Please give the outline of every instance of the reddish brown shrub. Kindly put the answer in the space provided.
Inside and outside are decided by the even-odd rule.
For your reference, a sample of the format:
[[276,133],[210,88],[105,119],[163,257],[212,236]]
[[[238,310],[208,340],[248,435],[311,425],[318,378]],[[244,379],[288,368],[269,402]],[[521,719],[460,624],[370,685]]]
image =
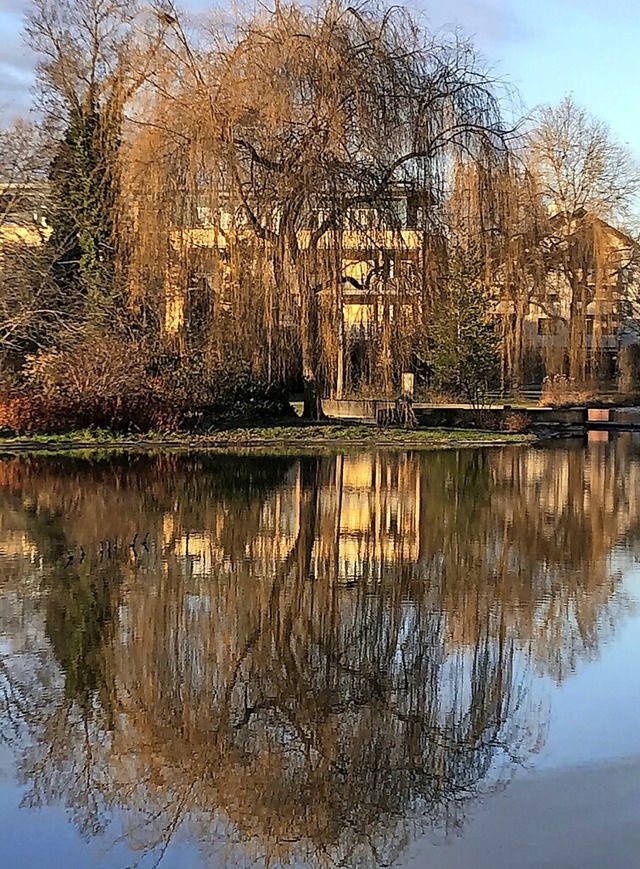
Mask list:
[[19,434],[56,433],[92,427],[105,428],[118,432],[175,431],[182,427],[184,418],[183,410],[153,394],[136,396],[132,398],[120,397],[109,399],[100,398],[79,402],[71,401],[65,397],[54,397],[40,394],[15,396],[0,402],[0,427]]
[[28,358],[23,368],[21,385],[0,393],[0,427],[22,434],[53,433],[93,427],[120,432],[171,431],[188,430],[215,425],[221,421],[237,418],[275,417],[291,411],[284,392],[276,386],[266,384],[250,370],[221,371],[211,368],[203,357],[192,354],[187,358],[155,355],[142,345],[123,341],[116,337],[93,334],[62,350],[49,350]]
[[511,433],[524,433],[528,431],[532,422],[531,418],[527,413],[513,411],[505,415],[504,420],[504,430]]

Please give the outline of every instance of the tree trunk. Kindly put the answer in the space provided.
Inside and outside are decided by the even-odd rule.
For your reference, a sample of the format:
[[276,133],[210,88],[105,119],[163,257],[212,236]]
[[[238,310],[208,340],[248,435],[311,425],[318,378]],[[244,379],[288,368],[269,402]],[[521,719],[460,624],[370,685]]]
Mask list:
[[637,392],[640,381],[640,346],[636,344],[632,344],[620,348],[618,355],[618,390],[622,393],[630,393]]
[[297,247],[297,239],[294,230],[287,231],[283,228],[281,232],[280,241],[274,260],[275,277],[277,283],[291,293],[296,293],[300,300],[300,345],[303,386],[303,418],[310,420],[319,420],[323,418],[319,336],[319,311],[318,298],[313,281],[316,276],[315,264],[310,262],[309,251],[300,251]]
[[586,376],[586,313],[584,299],[584,288],[576,282],[572,281],[570,311],[569,340],[569,378],[579,384],[584,383]]
[[300,329],[304,399],[303,418],[311,420],[321,420],[324,416],[322,409],[322,386],[320,372],[320,356],[318,322],[318,298],[313,288],[305,280],[301,285],[301,320]]
[[514,347],[512,365],[512,373],[511,388],[516,392],[522,388],[524,380],[524,343],[523,339],[525,316],[523,304],[516,304],[514,331]]
[[337,314],[338,324],[338,350],[336,364],[335,398],[339,400],[343,398],[344,392],[344,366],[345,344],[344,304],[342,285],[341,283],[338,295],[338,310]]

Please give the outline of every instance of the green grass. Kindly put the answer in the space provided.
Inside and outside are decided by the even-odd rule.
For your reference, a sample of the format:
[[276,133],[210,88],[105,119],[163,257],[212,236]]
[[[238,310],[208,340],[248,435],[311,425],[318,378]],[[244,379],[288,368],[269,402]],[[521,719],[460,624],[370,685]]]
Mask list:
[[439,443],[479,441],[488,442],[511,440],[527,441],[528,437],[506,435],[502,433],[457,429],[418,429],[384,428],[371,425],[345,424],[335,424],[313,425],[305,425],[237,428],[217,431],[205,436],[203,440],[213,440],[219,443],[227,443],[302,442],[306,443],[316,441],[323,443],[339,442],[388,443],[406,444]]
[[382,428],[374,425],[329,423],[309,424],[299,422],[291,424],[257,425],[228,427],[198,435],[175,433],[152,432],[137,435],[116,433],[102,429],[89,429],[60,434],[8,437],[0,438],[0,449],[15,450],[62,449],[66,450],[105,447],[117,449],[155,448],[202,449],[262,447],[275,446],[293,447],[298,445],[315,447],[360,445],[365,446],[420,447],[453,446],[461,444],[477,445],[500,443],[527,443],[534,439],[528,435],[460,429],[427,428],[405,429],[392,427]]
[[26,441],[43,445],[59,443],[65,443],[72,440],[76,442],[105,443],[128,441],[132,440],[132,435],[127,435],[109,430],[97,428],[86,428],[63,433],[16,435],[0,437],[0,444]]

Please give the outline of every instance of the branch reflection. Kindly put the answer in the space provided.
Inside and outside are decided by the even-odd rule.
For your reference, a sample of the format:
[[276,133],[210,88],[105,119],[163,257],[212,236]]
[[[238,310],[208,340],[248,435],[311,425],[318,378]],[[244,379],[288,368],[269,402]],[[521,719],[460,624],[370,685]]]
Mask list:
[[581,658],[593,656],[625,606],[610,560],[611,549],[624,535],[637,536],[640,463],[633,450],[616,449],[604,460],[595,450],[520,450],[293,457],[167,456],[85,461],[67,459],[11,458],[0,463],[0,546],[7,569],[0,597],[2,634],[10,637],[1,659],[2,736],[17,746],[28,806],[63,801],[84,835],[122,834],[131,848],[155,863],[176,836],[198,842],[207,858],[248,856],[270,865],[294,861],[317,865],[385,865],[399,856],[413,835],[428,826],[440,835],[460,828],[475,796],[507,784],[516,765],[527,761],[544,741],[547,712],[537,673],[563,680]]

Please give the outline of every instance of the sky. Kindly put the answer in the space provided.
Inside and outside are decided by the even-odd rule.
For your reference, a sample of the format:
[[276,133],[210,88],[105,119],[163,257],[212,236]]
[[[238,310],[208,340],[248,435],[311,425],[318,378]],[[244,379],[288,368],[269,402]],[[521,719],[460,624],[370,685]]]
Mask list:
[[[411,0],[407,4],[426,15],[434,27],[454,27],[474,38],[477,47],[496,75],[519,90],[523,113],[545,103],[557,103],[570,92],[577,102],[608,123],[616,137],[627,144],[640,160],[640,114],[637,90],[640,77],[640,0],[474,0]],[[28,112],[35,60],[23,44],[21,36],[22,17],[31,0],[0,0],[0,119],[5,122],[15,116]],[[182,9],[198,13],[211,5],[212,0],[182,0]]]

